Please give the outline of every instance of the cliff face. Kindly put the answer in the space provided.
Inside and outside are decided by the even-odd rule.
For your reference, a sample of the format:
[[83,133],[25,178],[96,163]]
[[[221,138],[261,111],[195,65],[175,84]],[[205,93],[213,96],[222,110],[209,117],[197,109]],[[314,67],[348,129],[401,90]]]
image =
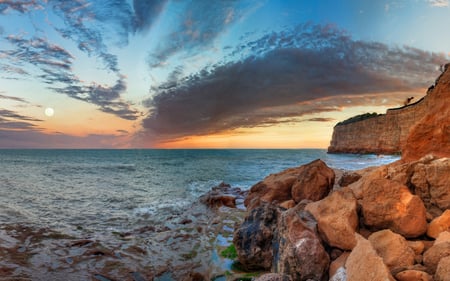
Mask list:
[[[409,155],[408,157],[417,159],[427,151],[428,153],[442,149],[442,147],[436,147],[444,145],[449,149],[450,131],[449,119],[450,103],[450,68],[447,64],[446,70],[438,79],[435,87],[430,89],[425,97],[417,103],[404,107],[396,109],[389,109],[386,114],[355,122],[348,124],[339,124],[335,126],[328,152],[333,153],[365,153],[388,154],[401,153]],[[423,151],[415,153],[420,142],[427,146]],[[438,123],[436,128],[431,124]]]

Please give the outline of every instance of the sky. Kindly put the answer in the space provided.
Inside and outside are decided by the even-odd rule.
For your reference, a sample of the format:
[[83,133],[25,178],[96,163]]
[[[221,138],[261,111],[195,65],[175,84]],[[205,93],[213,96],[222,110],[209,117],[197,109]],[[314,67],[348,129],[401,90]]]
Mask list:
[[294,0],[191,0],[0,0],[0,148],[325,148],[329,145],[334,124],[355,115],[370,112],[384,113],[387,108],[400,107],[407,97],[421,98],[440,73],[440,66],[450,61],[450,0],[400,0],[396,1],[368,0],[318,1]]

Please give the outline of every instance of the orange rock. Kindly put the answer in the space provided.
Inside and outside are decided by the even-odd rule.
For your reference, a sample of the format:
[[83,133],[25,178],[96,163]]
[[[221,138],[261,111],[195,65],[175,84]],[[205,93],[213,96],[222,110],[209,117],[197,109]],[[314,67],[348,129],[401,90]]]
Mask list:
[[435,272],[437,268],[438,264],[443,257],[447,257],[450,256],[450,242],[448,241],[447,241],[435,244],[429,249],[424,253],[423,262],[424,264],[428,269],[430,273],[435,273]]
[[355,247],[350,254],[346,262],[347,280],[350,281],[363,281],[386,280],[394,281],[395,280],[392,276],[387,267],[384,263],[382,258],[378,255],[372,246],[370,242],[359,235],[355,234],[357,242]]
[[363,191],[363,197],[361,201],[362,210],[362,214],[364,218],[364,224],[375,229],[383,229],[387,228],[406,237],[417,237],[425,233],[427,228],[426,215],[426,211],[423,203],[419,197],[412,194],[407,187],[395,181],[392,181],[384,178],[364,180],[364,178],[359,181],[364,181],[362,189]]
[[433,238],[437,238],[441,232],[448,231],[450,231],[450,209],[448,209],[440,216],[436,218],[428,225],[427,234],[428,236]]
[[404,270],[406,271],[402,271],[396,274],[395,277],[398,281],[431,281],[433,280],[432,276],[427,273],[423,271],[415,270]]
[[350,255],[350,252],[343,252],[338,258],[331,262],[329,269],[329,275],[330,277],[334,276],[337,272],[340,267],[345,268],[345,264],[349,255]]
[[352,191],[348,188],[344,188],[334,192],[325,198],[319,201],[311,203],[306,206],[305,210],[310,212],[315,218],[318,224],[318,230],[326,243],[331,246],[346,250],[351,250],[356,244],[354,234],[358,225],[357,202]]
[[304,199],[315,201],[319,200],[325,197],[333,187],[335,175],[333,170],[326,165],[322,160],[316,160],[300,167],[288,169],[276,174],[271,174],[262,181],[252,186],[249,193],[244,202],[245,206],[250,210],[258,206],[263,202],[269,202],[275,204],[280,204],[286,201],[293,200],[297,203]]
[[409,247],[405,238],[398,234],[394,233],[390,230],[383,230],[373,233],[368,239],[378,254],[382,257],[385,264],[389,267],[391,271],[397,268],[405,267],[410,266],[414,264],[415,252]]
[[423,252],[425,248],[425,245],[423,241],[407,241],[409,247],[414,251],[415,255],[421,255]]

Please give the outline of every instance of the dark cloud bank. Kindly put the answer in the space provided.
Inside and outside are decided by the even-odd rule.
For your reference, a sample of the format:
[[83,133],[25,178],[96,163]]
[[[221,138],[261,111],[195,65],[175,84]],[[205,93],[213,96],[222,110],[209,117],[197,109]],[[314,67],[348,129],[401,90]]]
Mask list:
[[241,127],[252,127],[275,123],[279,118],[300,116],[304,114],[334,110],[329,106],[312,108],[303,112],[300,106],[297,111],[285,112],[284,107],[328,97],[344,95],[348,96],[396,91],[410,91],[430,85],[437,76],[439,66],[449,58],[444,55],[432,53],[406,46],[400,47],[391,47],[381,43],[354,40],[344,32],[332,26],[323,26],[311,24],[305,24],[288,31],[269,34],[257,40],[244,43],[235,49],[230,57],[238,57],[242,54],[250,53],[251,55],[229,62],[220,63],[201,70],[197,73],[176,81],[169,81],[151,89],[154,98],[147,101],[151,113],[142,123],[149,137],[163,136],[170,138],[191,135],[201,135]]

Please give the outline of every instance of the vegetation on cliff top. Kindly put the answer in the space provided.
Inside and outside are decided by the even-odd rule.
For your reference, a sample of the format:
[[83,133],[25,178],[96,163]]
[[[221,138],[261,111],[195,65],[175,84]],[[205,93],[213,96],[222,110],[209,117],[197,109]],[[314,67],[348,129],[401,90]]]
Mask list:
[[379,116],[384,114],[379,114],[375,112],[371,113],[366,113],[351,117],[352,118],[347,119],[336,124],[336,126],[344,125],[352,123],[361,121],[367,119]]

